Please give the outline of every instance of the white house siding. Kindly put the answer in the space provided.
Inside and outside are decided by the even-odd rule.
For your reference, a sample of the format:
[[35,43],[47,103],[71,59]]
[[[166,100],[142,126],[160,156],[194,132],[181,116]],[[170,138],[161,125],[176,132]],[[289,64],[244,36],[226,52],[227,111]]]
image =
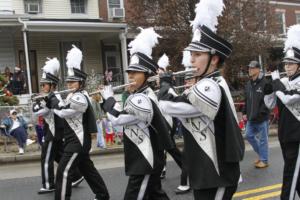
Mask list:
[[[31,50],[35,50],[37,56],[38,76],[40,79],[41,75],[41,69],[44,65],[47,57],[57,57],[60,61],[60,41],[80,41],[82,45],[83,49],[83,58],[84,68],[88,74],[93,68],[98,74],[103,72],[100,40],[96,34],[87,34],[65,33],[34,33],[30,32],[29,35],[29,46]],[[19,37],[15,37],[16,45],[16,55],[18,55],[19,50],[23,50],[23,40],[20,34]]]
[[0,71],[3,72],[5,67],[10,67],[12,70],[15,65],[15,61],[14,46],[13,35],[12,31],[9,30],[11,29],[2,29],[0,33]]
[[12,6],[14,11],[15,9],[15,14],[24,14],[24,1],[22,0],[12,0]]
[[[70,0],[43,0],[42,3],[42,13],[38,14],[39,15],[34,14],[30,16],[41,18],[64,19],[72,19],[72,18],[76,19],[80,18],[87,19],[99,19],[98,0],[87,0],[87,7],[86,9],[87,13],[85,14],[73,14],[71,13],[71,9]],[[13,7],[16,12],[16,14],[24,14],[24,1],[22,0],[13,0]]]
[[0,3],[0,11],[3,10],[13,10],[12,7],[12,0],[1,0]]

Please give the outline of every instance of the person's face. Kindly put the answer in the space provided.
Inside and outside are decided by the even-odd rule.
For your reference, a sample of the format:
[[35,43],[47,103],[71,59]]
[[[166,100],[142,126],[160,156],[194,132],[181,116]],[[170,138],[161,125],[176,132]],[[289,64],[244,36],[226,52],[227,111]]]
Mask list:
[[47,83],[41,83],[41,87],[43,92],[45,93],[49,93],[51,88],[51,85]]
[[[191,63],[194,69],[195,67],[196,71],[197,69],[196,74],[201,75],[205,75],[203,74],[205,71],[210,58],[209,53],[205,52],[191,51]],[[209,68],[206,73],[207,74],[213,71],[216,67],[219,61],[219,57],[215,55],[213,56],[212,57],[211,62]]]
[[78,81],[70,81],[66,83],[68,84],[67,85],[68,89],[72,89],[77,90],[80,88],[80,85]]
[[284,67],[288,77],[292,76],[298,71],[299,65],[295,63],[285,63]]
[[141,72],[131,71],[128,72],[129,83],[131,83],[135,82],[135,84],[131,85],[127,88],[129,92],[133,92],[140,88],[143,85],[146,80],[146,78],[145,73]]
[[250,77],[252,78],[258,76],[258,75],[260,72],[260,68],[254,67],[249,67],[248,72]]
[[17,112],[13,112],[11,115],[11,118],[15,120],[17,117]]

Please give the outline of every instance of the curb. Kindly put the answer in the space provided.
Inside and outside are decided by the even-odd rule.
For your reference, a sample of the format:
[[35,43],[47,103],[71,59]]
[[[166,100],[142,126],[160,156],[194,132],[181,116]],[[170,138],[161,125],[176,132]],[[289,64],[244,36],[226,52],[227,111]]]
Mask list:
[[[6,154],[0,155],[0,164],[20,163],[33,162],[41,161],[40,160],[40,152],[36,152],[34,153],[29,153],[22,155],[4,155]],[[110,148],[104,149],[95,149],[90,152],[91,157],[101,155],[107,155],[118,154],[123,153],[123,147],[121,146],[119,147]],[[275,129],[271,128],[269,131],[269,137],[277,137],[277,129]],[[183,147],[183,141],[177,141],[176,143],[177,147]],[[243,130],[243,137],[245,140],[245,135]]]

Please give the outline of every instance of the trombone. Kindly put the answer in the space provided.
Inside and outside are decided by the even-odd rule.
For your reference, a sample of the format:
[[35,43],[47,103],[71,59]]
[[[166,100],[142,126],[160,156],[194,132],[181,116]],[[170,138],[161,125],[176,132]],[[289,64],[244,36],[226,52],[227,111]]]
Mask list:
[[[34,95],[31,97],[31,101],[34,101],[46,98],[48,95],[49,94],[36,94],[38,95]],[[75,91],[75,89],[66,89],[68,90],[56,91],[55,90],[54,94],[65,94],[70,93]]]

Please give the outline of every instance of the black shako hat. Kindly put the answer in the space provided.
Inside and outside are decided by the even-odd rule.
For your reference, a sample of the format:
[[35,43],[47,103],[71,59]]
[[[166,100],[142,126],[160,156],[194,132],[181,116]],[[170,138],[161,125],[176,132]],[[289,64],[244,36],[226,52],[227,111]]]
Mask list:
[[153,75],[157,74],[157,71],[159,67],[156,62],[155,62],[150,58],[146,55],[140,52],[137,52],[133,54],[130,59],[130,63],[128,68],[126,71],[126,72],[135,71],[148,73],[149,75]]
[[285,63],[293,63],[300,64],[300,50],[298,48],[294,47],[293,47],[289,49],[288,49],[285,54],[285,58],[284,56],[283,61]]
[[207,27],[203,25],[197,29],[194,33],[194,36],[192,41],[186,49],[184,50],[191,51],[209,52],[213,55],[217,55],[220,56],[221,60],[223,61],[230,56],[230,55],[232,51],[232,46],[229,42],[222,38],[217,35]]

